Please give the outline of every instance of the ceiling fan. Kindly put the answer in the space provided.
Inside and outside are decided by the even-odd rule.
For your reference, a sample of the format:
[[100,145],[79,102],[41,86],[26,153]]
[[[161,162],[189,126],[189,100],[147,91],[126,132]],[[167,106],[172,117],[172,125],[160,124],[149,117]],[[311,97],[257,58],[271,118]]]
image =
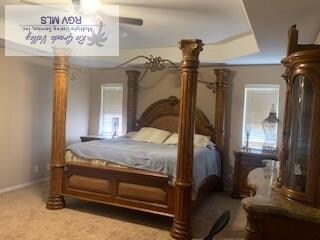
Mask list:
[[[121,17],[120,15],[119,19],[119,23],[121,24],[125,24],[138,26],[142,26],[143,24],[143,19],[126,17]],[[94,7],[94,2],[96,3],[99,1],[97,0],[94,1],[90,0],[71,0],[71,3],[75,6],[82,6],[82,5],[90,7],[92,9],[93,5]],[[34,2],[30,0],[22,0],[19,2],[32,5],[41,5],[41,4]],[[98,11],[98,9],[95,9],[95,11]],[[86,4],[83,4],[84,3]],[[98,7],[98,4],[97,5]]]

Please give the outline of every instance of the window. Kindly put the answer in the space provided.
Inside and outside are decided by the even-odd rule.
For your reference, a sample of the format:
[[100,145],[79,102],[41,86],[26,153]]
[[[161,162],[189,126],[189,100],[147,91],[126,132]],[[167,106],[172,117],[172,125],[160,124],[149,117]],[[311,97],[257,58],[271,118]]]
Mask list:
[[[247,133],[249,133],[248,147],[253,148],[260,149],[263,147],[265,140],[265,134],[263,129],[262,122],[265,118],[267,118],[272,107],[273,107],[276,112],[278,117],[279,101],[279,93],[280,85],[251,84],[245,85],[245,92],[243,121],[242,136],[242,145],[246,146],[247,137]],[[277,137],[277,129],[274,137],[276,143]]]
[[106,136],[107,138],[111,138],[116,137],[122,135],[123,110],[123,84],[105,84],[101,86],[101,103],[100,126],[100,134]]

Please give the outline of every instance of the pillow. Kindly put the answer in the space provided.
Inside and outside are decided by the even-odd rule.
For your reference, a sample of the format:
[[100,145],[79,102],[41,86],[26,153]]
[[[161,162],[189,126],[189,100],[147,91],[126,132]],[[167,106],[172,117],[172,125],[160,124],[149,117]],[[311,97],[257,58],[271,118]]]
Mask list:
[[208,136],[206,136],[198,134],[194,134],[194,146],[199,147],[206,147],[208,146],[210,141],[210,137]]
[[[215,146],[213,142],[210,141],[210,138],[211,137],[198,134],[194,134],[194,146],[199,147],[205,147],[209,146],[210,148]],[[172,134],[163,144],[174,145],[178,144],[178,134],[176,133]]]
[[135,136],[137,132],[138,131],[133,131],[129,132],[125,135],[127,138],[131,138]]
[[178,143],[178,135],[177,133],[173,133],[168,139],[167,138],[163,144],[173,145],[177,145]]
[[142,128],[130,139],[137,141],[160,144],[164,142],[171,134],[171,133],[167,131],[154,128],[146,127]]

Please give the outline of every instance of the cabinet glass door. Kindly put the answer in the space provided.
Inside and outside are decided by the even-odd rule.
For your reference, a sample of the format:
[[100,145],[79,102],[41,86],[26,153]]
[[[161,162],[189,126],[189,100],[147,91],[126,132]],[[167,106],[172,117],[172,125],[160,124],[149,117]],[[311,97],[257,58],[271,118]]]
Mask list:
[[311,141],[311,128],[314,103],[314,93],[311,81],[304,76],[300,75],[294,79],[293,84],[291,100],[290,134],[289,143],[288,158],[286,161],[285,172],[286,170],[285,184],[288,188],[298,192],[306,192],[308,165]]

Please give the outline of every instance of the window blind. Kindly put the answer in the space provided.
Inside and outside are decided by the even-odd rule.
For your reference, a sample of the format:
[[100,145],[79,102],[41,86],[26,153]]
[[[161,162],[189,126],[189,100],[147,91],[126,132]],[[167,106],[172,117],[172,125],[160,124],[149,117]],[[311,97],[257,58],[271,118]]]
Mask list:
[[107,84],[102,86],[101,99],[101,105],[100,128],[100,134],[105,136],[108,138],[116,137],[117,136],[122,135],[123,110],[123,84]]
[[[246,132],[250,132],[249,139],[249,148],[262,148],[265,141],[265,135],[262,124],[262,121],[268,116],[273,103],[278,114],[279,102],[279,85],[250,84],[245,86],[245,94],[244,109],[243,122],[242,145],[245,146],[246,144]],[[277,140],[277,135],[273,137]]]

